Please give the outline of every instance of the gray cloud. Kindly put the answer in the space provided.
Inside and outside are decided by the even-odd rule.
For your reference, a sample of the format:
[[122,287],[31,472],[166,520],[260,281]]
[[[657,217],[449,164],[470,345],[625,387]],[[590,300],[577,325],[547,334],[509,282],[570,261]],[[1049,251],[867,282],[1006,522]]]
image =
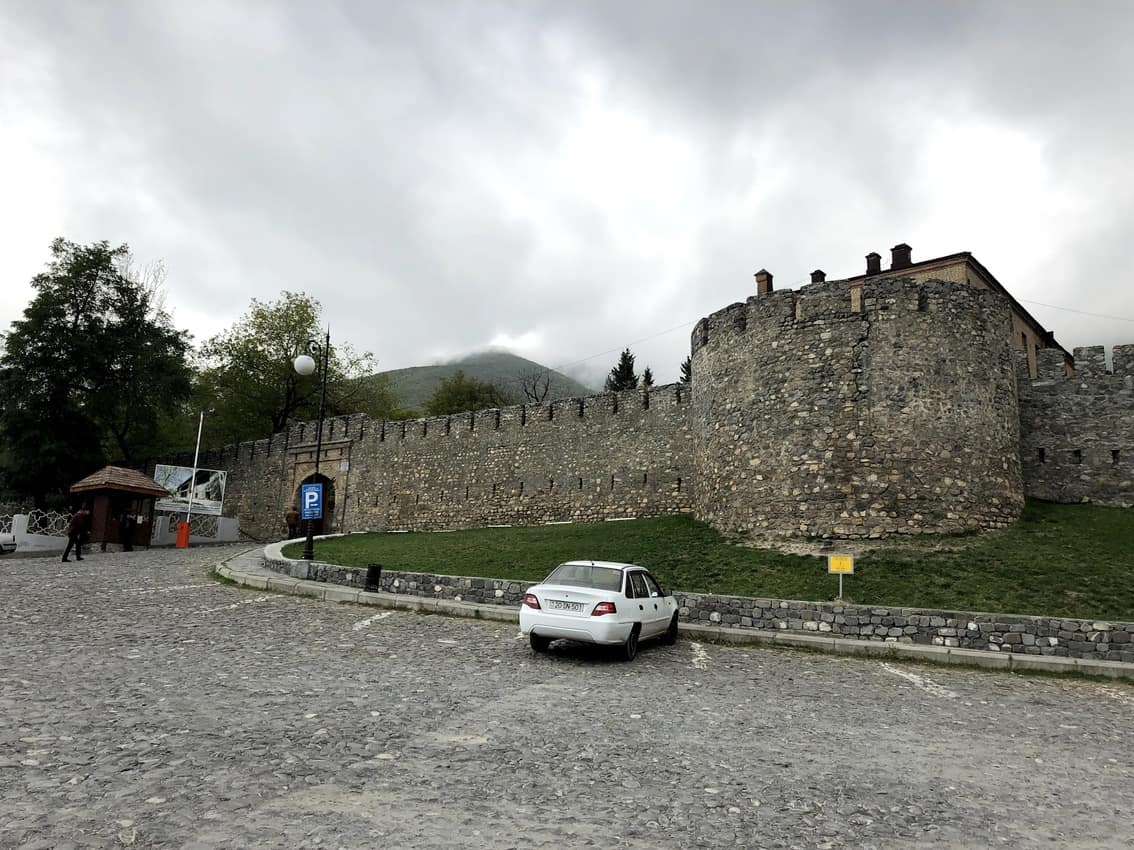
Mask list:
[[1134,34],[1134,13],[1127,4],[753,3],[487,3],[193,4],[49,2],[7,6],[0,15],[1,174],[20,196],[1,221],[14,244],[0,259],[5,289],[0,322],[17,317],[53,236],[129,242],[140,259],[164,258],[175,319],[201,339],[228,326],[257,298],[300,289],[321,299],[334,334],[376,354],[382,368],[397,368],[512,340],[526,357],[576,367],[598,381],[627,343],[661,380],[675,379],[695,319],[752,292],[752,272],[766,265],[783,285],[799,285],[816,266],[836,277],[860,272],[864,253],[909,240],[919,258],[971,249],[1019,298],[1104,314],[1108,319],[1033,307],[1066,346],[1133,339],[1134,292],[1119,281],[1134,210],[1134,118],[1128,107],[1134,74],[1123,55]]

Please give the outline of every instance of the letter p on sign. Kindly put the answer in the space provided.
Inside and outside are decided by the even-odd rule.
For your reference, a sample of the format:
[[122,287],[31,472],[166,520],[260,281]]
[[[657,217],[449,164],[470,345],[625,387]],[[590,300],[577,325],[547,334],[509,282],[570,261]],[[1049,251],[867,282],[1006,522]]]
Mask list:
[[301,486],[301,516],[303,520],[318,519],[322,518],[322,484],[317,483],[313,484],[305,484]]

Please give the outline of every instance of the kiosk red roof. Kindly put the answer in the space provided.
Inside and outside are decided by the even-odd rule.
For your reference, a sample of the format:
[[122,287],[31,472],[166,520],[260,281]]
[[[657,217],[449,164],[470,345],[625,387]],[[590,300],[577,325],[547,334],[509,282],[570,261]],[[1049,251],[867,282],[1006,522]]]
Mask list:
[[149,477],[135,470],[114,466],[107,466],[70,486],[70,492],[86,492],[100,490],[108,490],[123,491],[152,496],[169,496],[168,490]]

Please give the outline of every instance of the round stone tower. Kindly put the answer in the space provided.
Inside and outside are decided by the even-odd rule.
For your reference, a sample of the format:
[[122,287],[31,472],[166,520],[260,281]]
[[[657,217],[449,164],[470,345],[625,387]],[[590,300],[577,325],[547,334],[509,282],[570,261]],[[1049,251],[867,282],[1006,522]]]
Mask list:
[[700,320],[692,335],[695,514],[720,531],[748,537],[871,538],[910,533],[946,533],[1002,526],[1017,518],[1024,503],[1019,450],[1019,420],[1007,301],[997,293],[951,282],[884,279],[855,283],[840,281],[814,283],[798,291],[765,292]]

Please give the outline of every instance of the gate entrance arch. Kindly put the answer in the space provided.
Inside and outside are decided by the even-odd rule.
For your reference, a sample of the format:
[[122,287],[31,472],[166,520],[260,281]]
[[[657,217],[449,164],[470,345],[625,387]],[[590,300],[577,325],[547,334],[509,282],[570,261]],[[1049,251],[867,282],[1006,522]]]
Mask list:
[[[303,479],[297,487],[293,497],[293,503],[297,505],[301,504],[301,490],[303,484],[321,483],[323,487],[323,518],[310,521],[313,535],[319,535],[332,533],[335,507],[335,493],[333,480],[320,473],[310,475]],[[301,520],[300,530],[305,536],[308,521]]]

